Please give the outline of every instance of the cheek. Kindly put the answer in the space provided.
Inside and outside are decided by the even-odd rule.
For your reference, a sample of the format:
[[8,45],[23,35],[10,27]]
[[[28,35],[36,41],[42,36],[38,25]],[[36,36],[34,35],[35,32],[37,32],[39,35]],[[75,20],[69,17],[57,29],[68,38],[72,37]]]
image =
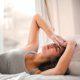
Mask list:
[[42,52],[45,53],[46,53],[46,49],[44,45],[42,48]]
[[51,54],[55,56],[58,56],[59,54],[55,49],[51,49]]

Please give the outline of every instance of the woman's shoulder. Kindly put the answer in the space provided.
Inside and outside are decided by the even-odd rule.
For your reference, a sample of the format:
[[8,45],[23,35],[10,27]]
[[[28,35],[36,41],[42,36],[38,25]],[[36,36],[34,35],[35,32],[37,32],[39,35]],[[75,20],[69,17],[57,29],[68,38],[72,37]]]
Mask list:
[[26,55],[25,56],[26,59],[31,59],[32,58],[33,59],[37,53],[38,52],[32,51],[27,51]]
[[34,51],[29,51],[25,56],[25,66],[30,73],[31,73],[34,68],[36,67],[34,61],[35,57],[37,53]]

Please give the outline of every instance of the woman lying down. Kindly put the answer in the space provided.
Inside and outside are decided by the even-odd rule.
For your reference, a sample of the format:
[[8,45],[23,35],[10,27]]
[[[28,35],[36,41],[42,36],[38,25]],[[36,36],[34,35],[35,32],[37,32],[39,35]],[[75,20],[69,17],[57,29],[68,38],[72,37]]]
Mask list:
[[[29,72],[31,74],[35,74],[50,75],[61,75],[68,74],[69,70],[68,69],[69,64],[73,55],[75,47],[76,47],[76,42],[74,41],[66,41],[61,38],[62,37],[57,36],[54,34],[53,33],[53,29],[51,29],[39,15],[35,15],[33,19],[30,32],[29,37],[28,44],[26,48],[23,49],[30,52],[28,53],[30,54],[26,54],[25,57],[25,64],[26,68]],[[38,36],[40,27],[45,33],[46,33],[48,37],[54,41],[54,43],[46,45],[45,44],[42,48],[42,51],[39,53],[35,51],[37,50],[39,45],[38,42]]]
[[[19,53],[15,54],[16,53],[10,54],[4,54],[2,57],[0,54],[0,72],[6,73],[4,72],[10,73],[12,73],[8,71],[13,71],[13,73],[20,72],[20,67],[22,70],[23,71],[27,71],[27,69],[30,74],[35,74],[50,75],[60,75],[67,74],[68,72],[68,68],[72,57],[74,52],[74,50],[76,46],[76,42],[74,41],[66,41],[60,37],[54,34],[54,30],[49,26],[46,23],[39,15],[35,15],[33,18],[30,31],[29,35],[28,44],[29,45],[25,45],[27,46],[21,49],[25,52],[24,53],[18,54]],[[46,34],[54,43],[45,45],[43,46],[41,52],[37,52],[39,44],[38,40],[39,36],[39,30],[42,29]],[[24,57],[21,56],[25,55],[24,56]]]

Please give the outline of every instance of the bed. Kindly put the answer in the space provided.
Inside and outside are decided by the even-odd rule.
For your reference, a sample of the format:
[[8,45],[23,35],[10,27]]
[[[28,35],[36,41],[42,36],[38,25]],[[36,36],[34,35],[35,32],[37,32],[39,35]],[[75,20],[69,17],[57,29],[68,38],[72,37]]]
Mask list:
[[[69,67],[70,71],[70,75],[60,75],[54,76],[56,75],[50,76],[36,75],[31,75],[27,72],[24,72],[21,67],[17,66],[16,68],[15,65],[14,66],[13,65],[14,64],[10,64],[8,65],[12,66],[14,67],[12,67],[14,69],[10,69],[9,67],[9,73],[5,73],[8,71],[3,70],[5,71],[1,73],[1,69],[0,72],[0,80],[80,80],[80,36],[75,36],[77,37],[71,37],[67,39],[74,39],[78,44],[78,45],[75,50],[74,53],[75,53],[73,57]],[[15,50],[11,50],[6,52],[2,54],[0,54],[0,59],[1,57],[1,55],[6,55],[7,53],[9,57],[10,54],[15,54],[16,55],[17,53],[17,56],[20,51],[20,49],[13,49]],[[16,65],[18,60],[20,63],[20,57],[19,57],[16,59],[13,55],[11,58],[11,60],[15,59]]]
[[21,72],[23,73],[13,74],[10,75],[10,74],[5,75],[7,74],[2,75],[4,74],[0,74],[0,80],[80,80],[80,76],[72,76],[70,75],[66,76],[60,75],[54,76],[50,76],[36,75],[32,75],[25,73],[27,72]]

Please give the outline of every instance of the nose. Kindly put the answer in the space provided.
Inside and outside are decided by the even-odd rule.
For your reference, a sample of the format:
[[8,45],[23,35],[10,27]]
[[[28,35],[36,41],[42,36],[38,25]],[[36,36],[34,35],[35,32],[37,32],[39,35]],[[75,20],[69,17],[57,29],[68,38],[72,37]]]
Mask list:
[[48,49],[53,48],[53,47],[52,43],[51,45],[47,45],[47,47]]
[[47,49],[50,49],[52,47],[49,45],[47,45]]

